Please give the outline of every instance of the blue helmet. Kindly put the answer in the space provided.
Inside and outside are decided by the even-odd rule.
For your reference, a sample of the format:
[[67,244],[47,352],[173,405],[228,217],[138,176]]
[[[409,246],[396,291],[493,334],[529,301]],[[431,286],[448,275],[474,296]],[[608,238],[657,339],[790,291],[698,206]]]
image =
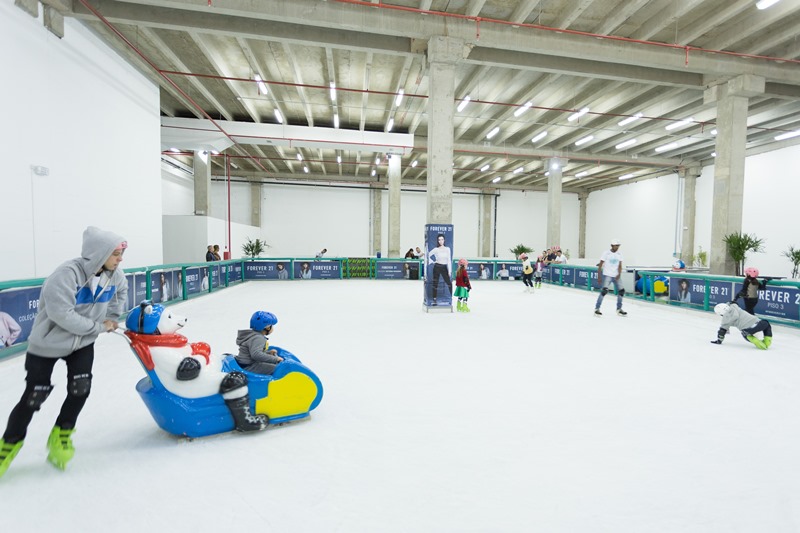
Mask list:
[[130,330],[136,333],[149,334],[159,334],[157,327],[164,309],[161,304],[153,304],[149,301],[143,301],[140,305],[132,309],[128,314],[126,321],[126,327]]
[[250,322],[250,328],[255,331],[262,331],[268,327],[278,323],[278,319],[273,313],[262,311],[257,311],[252,316]]

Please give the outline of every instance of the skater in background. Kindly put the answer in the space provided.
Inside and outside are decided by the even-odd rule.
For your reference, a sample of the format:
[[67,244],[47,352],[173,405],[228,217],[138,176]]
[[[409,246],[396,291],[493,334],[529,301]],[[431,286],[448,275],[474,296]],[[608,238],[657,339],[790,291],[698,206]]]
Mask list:
[[415,253],[413,248],[409,248],[404,257],[404,259],[414,259],[416,258]]
[[745,277],[742,288],[733,299],[734,302],[741,298],[743,298],[745,310],[749,314],[754,315],[754,309],[759,300],[759,291],[765,289],[767,284],[767,279],[760,281],[758,280],[759,272],[757,268],[749,267],[745,269]]
[[519,259],[522,260],[522,268],[523,274],[522,278],[525,286],[525,292],[532,293],[534,289],[534,285],[532,280],[533,276],[534,270],[529,257],[526,252],[520,253]]
[[542,283],[543,271],[545,264],[543,260],[542,256],[538,256],[534,268],[534,282],[535,288],[541,288]]
[[326,247],[325,249],[324,247],[322,250],[315,255],[315,260],[318,261],[322,259],[327,251]]
[[419,259],[423,259],[424,257],[424,252],[419,248],[421,247],[416,247],[415,250],[415,258]]
[[[771,324],[766,320],[758,318],[740,309],[735,302],[717,304],[714,309],[715,313],[722,317],[721,324],[717,334],[717,339],[710,342],[713,344],[721,344],[725,336],[732,326],[740,330],[743,337],[758,348],[765,350],[771,346],[772,342],[772,333]],[[763,340],[754,336],[757,332],[762,332]]]
[[81,256],[61,264],[45,281],[42,287],[38,311],[31,332],[25,361],[26,385],[19,403],[12,409],[6,429],[0,442],[0,477],[4,474],[22,446],[33,415],[38,411],[53,389],[51,378],[55,364],[63,359],[67,367],[67,394],[47,442],[49,462],[64,470],[75,453],[71,437],[75,430],[76,421],[90,393],[95,341],[100,333],[114,331],[127,303],[127,281],[123,270],[119,267],[128,242],[114,233],[89,226],[84,232]]
[[601,290],[596,302],[594,314],[599,317],[603,315],[600,310],[603,299],[609,291],[608,287],[613,284],[614,288],[617,293],[617,300],[616,309],[619,316],[626,316],[627,314],[622,308],[622,302],[625,290],[621,285],[620,278],[621,277],[623,256],[618,251],[621,243],[616,239],[612,239],[609,250],[604,251],[600,258],[598,266],[598,279]]
[[456,288],[454,294],[458,299],[457,304],[457,312],[470,312],[468,305],[469,292],[471,291],[471,286],[467,269],[468,261],[463,258],[458,261],[458,268],[456,274]]
[[239,330],[236,339],[236,343],[239,347],[239,352],[235,359],[244,370],[255,373],[269,375],[273,373],[276,367],[284,359],[277,355],[277,351],[269,348],[269,342],[268,337],[273,331],[278,319],[273,313],[262,311],[256,311],[250,319],[250,329]]

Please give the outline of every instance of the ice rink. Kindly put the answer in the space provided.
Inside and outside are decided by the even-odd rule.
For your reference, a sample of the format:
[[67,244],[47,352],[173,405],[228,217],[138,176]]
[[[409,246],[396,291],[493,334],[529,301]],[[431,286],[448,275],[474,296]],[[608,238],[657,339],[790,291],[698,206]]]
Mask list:
[[[469,314],[422,312],[422,282],[350,280],[336,281],[251,282],[169,307],[190,320],[181,332],[191,340],[209,342],[214,353],[235,352],[236,329],[246,327],[253,310],[272,310],[280,320],[269,342],[292,351],[319,376],[325,388],[322,402],[308,419],[246,435],[233,433],[193,440],[174,437],[158,428],[133,387],[145,375],[123,338],[105,333],[97,340],[93,390],[75,433],[76,456],[64,473],[46,463],[46,441],[65,393],[65,366],[59,362],[54,373],[55,391],[31,424],[25,446],[0,482],[0,532],[321,532],[544,532],[548,533],[791,532],[800,531],[800,330],[774,325],[774,344],[768,352],[757,350],[733,330],[721,346],[712,345],[719,323],[717,315],[626,298],[627,319],[615,316],[612,294],[605,299],[602,319],[592,315],[596,293],[547,285],[534,294],[524,294],[521,282],[473,282]],[[0,417],[3,423],[24,389],[23,355],[0,363]]]

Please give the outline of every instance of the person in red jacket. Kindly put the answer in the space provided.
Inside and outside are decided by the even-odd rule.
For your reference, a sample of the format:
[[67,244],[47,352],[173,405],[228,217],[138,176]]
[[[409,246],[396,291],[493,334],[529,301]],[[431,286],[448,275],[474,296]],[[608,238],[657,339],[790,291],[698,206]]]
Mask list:
[[458,268],[456,274],[456,289],[453,295],[458,298],[457,305],[457,311],[462,312],[470,312],[467,302],[469,297],[469,291],[471,290],[471,286],[468,273],[466,268],[468,264],[467,259],[461,258],[458,263]]

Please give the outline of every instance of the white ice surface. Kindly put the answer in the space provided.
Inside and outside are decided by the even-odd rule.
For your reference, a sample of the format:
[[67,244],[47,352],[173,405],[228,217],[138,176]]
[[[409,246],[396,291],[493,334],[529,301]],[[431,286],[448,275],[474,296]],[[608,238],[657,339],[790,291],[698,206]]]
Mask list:
[[[800,331],[776,325],[772,349],[760,352],[732,331],[722,346],[712,345],[719,323],[713,314],[626,299],[627,319],[613,315],[614,299],[607,296],[602,319],[592,315],[596,293],[549,286],[530,296],[519,282],[474,282],[470,314],[423,313],[419,282],[334,281],[252,282],[170,307],[190,320],[182,332],[192,341],[207,341],[215,352],[234,352],[236,329],[245,327],[253,310],[267,309],[280,318],[271,342],[295,353],[320,377],[326,393],[309,419],[247,435],[233,433],[188,441],[158,429],[133,386],[145,374],[121,337],[103,334],[97,342],[93,389],[74,438],[77,454],[64,473],[46,463],[45,441],[64,396],[65,366],[59,362],[54,373],[55,392],[31,423],[25,445],[0,484],[0,532],[268,531],[273,532],[794,532],[800,529]],[[5,417],[23,392],[23,356],[0,363],[0,417]]]

